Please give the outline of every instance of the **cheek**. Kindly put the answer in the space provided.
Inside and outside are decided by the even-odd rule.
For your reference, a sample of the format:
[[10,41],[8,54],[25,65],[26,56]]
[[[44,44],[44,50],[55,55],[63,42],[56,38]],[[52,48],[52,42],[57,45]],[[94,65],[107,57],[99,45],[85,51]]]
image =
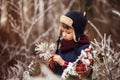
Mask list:
[[70,40],[74,39],[73,38],[73,34],[70,34],[69,37]]

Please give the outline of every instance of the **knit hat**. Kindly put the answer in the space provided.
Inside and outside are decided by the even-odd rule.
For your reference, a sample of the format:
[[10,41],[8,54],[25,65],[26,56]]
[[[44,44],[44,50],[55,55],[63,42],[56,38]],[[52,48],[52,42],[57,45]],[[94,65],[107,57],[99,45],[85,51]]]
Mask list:
[[84,14],[78,11],[71,11],[66,14],[61,16],[60,18],[60,22],[61,22],[71,27],[73,27],[74,31],[74,38],[75,42],[79,41],[80,36],[84,34],[86,23],[87,25],[87,20],[86,16],[82,15]]

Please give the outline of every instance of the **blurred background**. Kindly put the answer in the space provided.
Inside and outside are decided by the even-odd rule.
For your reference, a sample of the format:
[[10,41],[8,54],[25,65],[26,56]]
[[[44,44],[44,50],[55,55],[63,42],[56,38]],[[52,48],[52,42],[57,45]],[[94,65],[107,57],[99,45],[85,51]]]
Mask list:
[[[18,80],[22,80],[22,72],[26,70],[28,65],[31,61],[36,56],[34,51],[35,43],[38,42],[43,41],[47,41],[51,42],[51,41],[55,42],[58,36],[59,21],[59,17],[67,12],[71,10],[77,10],[82,12],[86,12],[86,15],[89,21],[98,29],[102,36],[105,34],[108,35],[106,36],[111,35],[112,43],[112,47],[119,51],[118,47],[116,46],[120,46],[120,0],[0,0],[0,80],[6,80],[16,75],[18,78]],[[91,41],[95,39],[99,41],[101,40],[100,35],[99,37],[95,29],[88,23],[85,33],[89,37]]]

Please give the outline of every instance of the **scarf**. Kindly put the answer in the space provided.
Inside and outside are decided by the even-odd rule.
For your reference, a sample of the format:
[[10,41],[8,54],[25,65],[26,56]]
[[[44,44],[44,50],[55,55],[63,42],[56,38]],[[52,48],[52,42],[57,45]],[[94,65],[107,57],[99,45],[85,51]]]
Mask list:
[[[62,39],[60,42],[61,44],[60,48],[61,52],[64,52],[69,51],[74,49],[76,45],[76,42],[73,40],[66,40]],[[85,44],[89,44],[90,42],[87,36],[86,35],[82,35],[80,38],[80,41],[77,42],[77,47],[79,47]]]

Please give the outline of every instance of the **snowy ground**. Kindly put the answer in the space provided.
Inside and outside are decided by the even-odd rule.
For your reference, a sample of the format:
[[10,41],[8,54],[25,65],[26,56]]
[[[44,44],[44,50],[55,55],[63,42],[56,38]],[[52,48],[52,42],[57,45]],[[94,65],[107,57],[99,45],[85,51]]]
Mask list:
[[24,74],[24,80],[61,80],[60,77],[59,77],[51,72],[48,68],[49,67],[46,67],[43,63],[41,66],[41,70],[43,73],[44,75],[45,73],[45,77],[38,76],[34,77],[32,77],[30,76],[28,71],[25,71]]

